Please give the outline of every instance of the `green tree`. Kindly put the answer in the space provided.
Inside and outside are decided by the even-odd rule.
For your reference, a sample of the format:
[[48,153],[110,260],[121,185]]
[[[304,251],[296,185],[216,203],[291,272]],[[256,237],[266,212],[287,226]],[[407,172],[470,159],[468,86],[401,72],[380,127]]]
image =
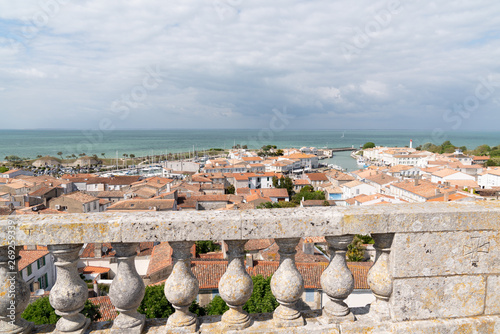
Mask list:
[[221,297],[217,295],[212,300],[206,307],[206,311],[207,315],[221,315],[229,309],[229,308],[225,302]]
[[57,151],[57,155],[59,155],[62,160],[62,158],[63,152],[59,151],[58,153]]
[[357,234],[353,239],[352,243],[348,246],[347,257],[348,261],[353,262],[359,262],[363,261],[364,257],[364,252],[365,248],[363,245],[363,241]]
[[5,159],[6,160],[11,162],[15,162],[23,160],[18,156],[16,155],[8,155],[10,156],[6,156]]
[[324,192],[320,191],[314,191],[314,188],[311,186],[306,186],[302,188],[300,192],[295,194],[292,198],[292,201],[297,204],[301,204],[300,203],[302,199],[307,200],[326,200]]
[[197,255],[212,252],[218,250],[220,250],[220,245],[217,244],[210,240],[206,240],[208,241],[197,241],[195,242],[196,246],[196,253]]
[[153,286],[146,286],[145,295],[138,309],[138,313],[145,314],[147,318],[166,318],[172,314],[173,314],[175,310],[165,297],[164,290],[164,285],[157,285]]
[[131,159],[135,158],[135,154],[130,154],[130,158],[133,158]]
[[235,194],[235,187],[233,185],[229,185],[225,192],[227,194]]
[[288,208],[295,207],[298,205],[297,204],[293,202],[281,201],[279,202],[265,202],[260,204],[255,208],[259,209],[263,209],[282,208]]
[[[60,317],[56,314],[54,308],[50,304],[49,297],[43,297],[38,299],[34,302],[28,305],[21,317],[29,321],[33,322],[37,325],[48,324],[54,324],[58,321]],[[99,306],[92,304],[88,299],[85,303],[84,309],[80,312],[93,321],[97,321],[101,316],[99,310]]]
[[374,244],[374,242],[373,238],[369,235],[358,235],[360,234],[356,235],[356,237],[358,237],[363,243],[364,244]]
[[485,144],[483,145],[481,145],[475,148],[472,153],[477,156],[481,156],[488,155],[488,154],[491,150],[491,147]]
[[372,142],[368,142],[363,145],[363,149],[375,148],[373,147],[377,146]]
[[[168,318],[175,310],[169,301],[166,299],[164,291],[164,284],[161,285],[147,286],[145,291],[145,295],[138,309],[138,313],[145,314],[147,318]],[[197,304],[194,300],[189,309],[190,311],[197,315],[202,316],[206,315],[205,309]]]
[[4,173],[10,169],[5,166],[0,166],[0,173]]
[[251,297],[243,307],[243,309],[249,313],[266,313],[273,312],[279,305],[271,291],[271,287],[270,284],[272,276],[265,278],[261,275],[252,277],[253,285],[253,292]]
[[282,176],[279,180],[277,177],[273,177],[273,186],[276,188],[283,188],[287,189],[289,196],[292,196],[293,192],[293,187],[294,187],[292,179],[288,177],[284,177]]
[[[265,278],[261,275],[252,277],[253,285],[253,292],[250,298],[243,307],[244,310],[249,313],[266,313],[273,312],[279,305],[272,293],[270,284],[272,276]],[[208,306],[207,304],[207,313],[210,315],[219,315],[224,313],[228,308],[226,304],[220,296],[216,296]]]
[[489,155],[492,157],[495,157],[500,156],[500,149],[493,149],[491,150]]

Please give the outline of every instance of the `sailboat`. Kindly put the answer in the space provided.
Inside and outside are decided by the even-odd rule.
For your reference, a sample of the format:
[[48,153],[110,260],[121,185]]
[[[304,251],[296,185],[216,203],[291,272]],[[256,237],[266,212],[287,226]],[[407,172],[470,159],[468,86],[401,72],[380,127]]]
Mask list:
[[345,130],[342,134],[343,135],[339,138],[344,138],[345,136]]

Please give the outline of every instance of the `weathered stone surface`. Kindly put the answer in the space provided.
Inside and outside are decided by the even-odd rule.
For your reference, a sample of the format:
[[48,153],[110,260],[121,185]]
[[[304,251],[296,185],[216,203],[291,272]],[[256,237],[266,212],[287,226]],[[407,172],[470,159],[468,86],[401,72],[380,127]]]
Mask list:
[[242,238],[247,239],[279,238],[332,235],[341,235],[342,208],[337,208],[325,207],[312,210],[308,208],[286,209],[254,210],[246,210],[242,212]]
[[347,236],[325,237],[329,247],[330,254],[333,254],[330,263],[321,276],[320,280],[323,291],[327,294],[328,298],[323,309],[323,321],[326,323],[338,323],[349,320],[354,322],[355,318],[344,301],[350,295],[354,288],[354,278],[346,263],[346,251],[353,238],[352,234]]
[[457,231],[480,230],[497,230],[500,225],[500,203],[482,201],[480,202],[474,202],[426,203],[422,203],[406,205],[397,205],[391,206],[390,219],[388,223],[388,232],[413,232],[436,231]]
[[284,238],[275,240],[279,247],[280,263],[279,267],[273,275],[271,281],[271,289],[273,294],[280,305],[274,311],[273,316],[275,323],[275,327],[292,327],[303,326],[305,323],[297,303],[304,290],[304,281],[295,264],[295,256],[296,252],[295,248],[299,242],[299,238]]
[[169,242],[173,250],[172,257],[175,263],[171,274],[167,280],[164,289],[166,298],[176,310],[168,319],[166,329],[181,329],[188,332],[195,332],[198,326],[197,316],[192,313],[188,309],[192,302],[196,297],[199,291],[199,284],[197,279],[192,272],[190,267],[191,257],[190,250],[194,243],[189,241]]
[[391,318],[390,311],[389,300],[393,291],[393,278],[390,270],[391,266],[390,259],[391,246],[394,238],[394,234],[390,233],[384,234],[371,234],[375,242],[374,246],[377,252],[376,260],[374,264],[370,269],[367,276],[367,282],[373,294],[376,298],[376,301],[371,304],[370,313],[371,316],[378,320],[387,320]]
[[[304,313],[306,320],[306,326],[293,328],[273,328],[272,314],[260,314],[255,316],[255,320],[252,326],[242,330],[226,331],[218,326],[221,316],[211,316],[201,317],[200,334],[207,334],[304,334],[403,334],[493,334],[500,333],[500,316],[484,316],[459,319],[412,321],[397,323],[388,322],[375,323],[364,315],[357,315],[359,321],[343,323],[339,325],[321,325],[318,321],[319,315],[318,311],[308,311]],[[147,319],[144,334],[171,334],[179,332],[171,330],[165,331],[166,319]],[[100,322],[92,324],[89,334],[110,334],[111,322]],[[36,326],[34,333],[42,333],[46,334],[53,333],[53,325]]]
[[7,245],[9,219],[13,219],[17,224],[16,238],[18,245],[35,244],[81,243],[96,242],[126,242],[204,240],[227,240],[337,235],[365,233],[384,233],[448,231],[499,230],[500,222],[500,203],[485,202],[487,203],[432,203],[378,206],[372,207],[347,207],[303,208],[266,210],[226,211],[195,211],[127,213],[99,213],[60,215],[29,215],[0,217],[0,246]]
[[28,305],[30,297],[29,287],[18,271],[18,266],[20,258],[19,253],[22,247],[0,247],[0,333],[20,333],[25,334],[30,333],[35,323],[25,321],[21,316]]
[[182,241],[187,240],[191,241],[204,240],[232,240],[241,239],[241,221],[240,212],[235,210],[227,211],[186,211],[170,212],[166,214],[160,213],[143,213],[127,214],[122,217],[122,234],[123,242],[150,241]]
[[138,334],[142,333],[145,321],[145,315],[138,312],[137,309],[141,303],[145,293],[145,286],[135,267],[134,260],[136,256],[136,251],[139,244],[135,243],[123,244],[125,243],[113,243],[112,246],[116,251],[116,256],[118,263],[117,273],[112,282],[109,292],[109,296],[111,301],[119,313],[118,317],[114,320],[112,332],[118,334],[126,332],[132,334]]
[[464,317],[483,314],[486,290],[486,279],[481,276],[453,276],[449,277],[409,278],[394,280],[391,302],[394,317],[393,320],[400,321],[426,319]]
[[485,310],[485,314],[489,315],[496,314],[500,314],[500,276],[492,275],[487,278],[486,306]]
[[96,242],[119,242],[121,238],[121,225],[119,220],[119,216],[115,214],[102,213],[100,214],[79,214],[57,215],[40,215],[32,216],[30,215],[9,217],[10,220],[0,220],[0,245],[6,245],[7,234],[4,234],[4,228],[8,225],[8,221],[13,221],[16,225],[16,241],[18,245],[37,245],[83,243]]
[[79,244],[62,244],[60,245],[49,245],[48,249],[55,258],[56,273],[57,277],[56,283],[51,290],[49,298],[51,306],[55,309],[55,313],[61,317],[55,326],[60,333],[79,334],[83,334],[90,325],[90,320],[80,313],[83,309],[88,296],[88,288],[86,284],[80,277],[77,270],[78,254],[83,245]]
[[456,319],[424,321],[414,322],[403,322],[394,324],[392,333],[397,334],[409,334],[407,333],[416,334],[487,334],[500,333],[500,322],[498,318],[490,317],[475,317],[477,318]]
[[228,329],[243,329],[250,326],[251,322],[251,317],[242,308],[246,302],[250,299],[253,291],[253,282],[251,277],[245,270],[244,258],[245,254],[244,247],[246,240],[225,240],[228,246],[228,250],[227,254],[229,259],[227,270],[221,278],[219,282],[219,290],[221,298],[224,300],[230,309],[223,314],[222,319],[222,325]]
[[388,223],[390,219],[389,212],[382,206],[372,206],[366,207],[360,206],[354,210],[350,206],[344,213],[342,220],[342,230],[343,234],[358,234],[381,233],[386,233],[388,230]]
[[467,232],[459,231],[454,232],[412,233],[405,233],[397,234],[393,246],[393,277],[401,277],[442,276],[446,275],[469,274],[500,273],[500,233],[491,231],[475,231]]

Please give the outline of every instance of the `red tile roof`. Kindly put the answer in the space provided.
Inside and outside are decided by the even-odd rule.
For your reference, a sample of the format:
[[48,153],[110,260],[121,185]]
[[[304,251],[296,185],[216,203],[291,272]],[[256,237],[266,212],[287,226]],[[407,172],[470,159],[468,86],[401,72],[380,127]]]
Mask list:
[[148,276],[172,264],[172,249],[168,243],[169,242],[164,242],[155,246],[154,246],[150,260],[147,272],[147,276]]
[[101,315],[101,318],[97,320],[97,322],[110,321],[115,319],[118,315],[118,313],[113,305],[110,300],[109,296],[100,296],[102,297],[89,298],[88,300],[93,304],[99,306],[99,311]]
[[[227,261],[192,261],[192,272],[198,278],[200,289],[217,289],[220,279],[224,274],[227,268]],[[297,263],[297,268],[301,274],[304,280],[304,288],[321,289],[320,277],[322,273],[327,267],[328,263]],[[367,282],[367,274],[373,262],[363,263],[348,263],[349,268],[353,274],[355,283],[355,289],[369,289]],[[251,276],[261,275],[265,277],[271,276],[279,268],[279,261],[254,261],[254,266],[246,268],[247,272]]]
[[310,179],[308,180],[315,181],[328,181],[328,178],[327,178],[325,173],[306,173],[305,175]]
[[79,268],[79,272],[83,274],[91,274],[96,273],[98,274],[103,273],[108,273],[110,270],[110,268],[94,266],[85,266],[87,267]]
[[49,254],[49,250],[42,250],[38,249],[36,250],[21,250],[19,254],[20,254],[21,258],[18,263],[18,270],[20,271],[27,267],[29,265],[35,262],[39,259]]

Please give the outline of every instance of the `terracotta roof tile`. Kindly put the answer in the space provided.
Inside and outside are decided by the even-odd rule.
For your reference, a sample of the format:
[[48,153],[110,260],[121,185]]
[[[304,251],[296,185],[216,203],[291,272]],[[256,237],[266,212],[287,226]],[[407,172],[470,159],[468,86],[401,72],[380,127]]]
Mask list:
[[325,173],[306,173],[305,175],[312,181],[328,181],[328,178],[327,178]]
[[89,298],[88,300],[93,304],[99,306],[99,313],[101,314],[101,318],[96,321],[98,322],[109,321],[113,320],[118,316],[118,312],[116,310],[109,297],[110,296],[100,296],[102,297]]
[[35,262],[39,259],[49,254],[49,251],[45,249],[46,250],[39,250],[41,249],[33,250],[26,250],[24,249],[19,252],[21,258],[18,263],[18,270],[20,271],[27,267],[29,265]]

